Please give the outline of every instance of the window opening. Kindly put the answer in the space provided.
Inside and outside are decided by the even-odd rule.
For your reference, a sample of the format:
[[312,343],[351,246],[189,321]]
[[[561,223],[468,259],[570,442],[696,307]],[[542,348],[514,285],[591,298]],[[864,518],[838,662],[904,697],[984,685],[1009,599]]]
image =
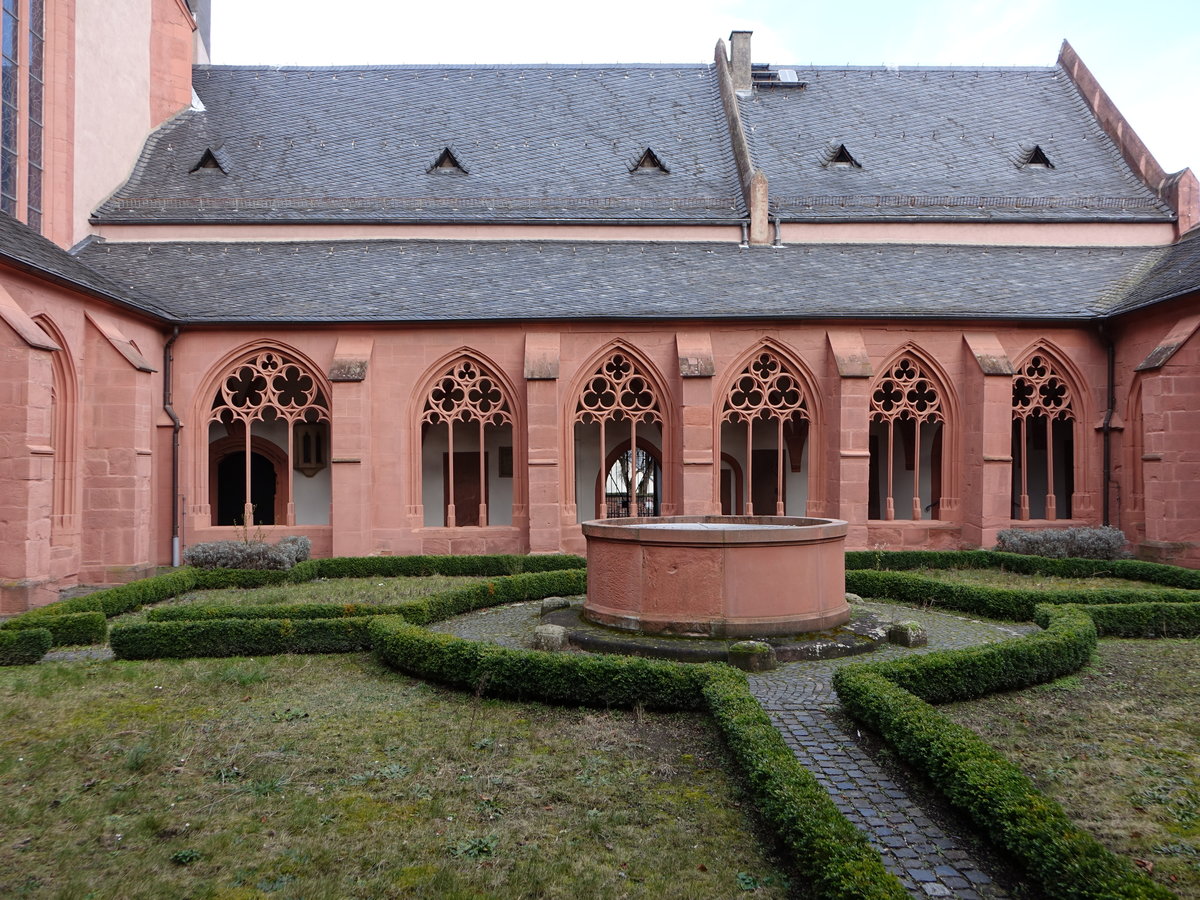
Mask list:
[[827,165],[836,167],[861,168],[861,164],[851,155],[844,144],[839,144],[830,156]]
[[1071,518],[1071,495],[1074,489],[1074,423],[1073,392],[1045,353],[1036,353],[1019,370],[1013,382],[1012,454],[1013,458],[1013,518],[1024,520],[1035,518]]
[[190,174],[213,174],[218,173],[227,174],[228,170],[227,161],[227,156],[221,148],[206,148],[197,164],[190,170]]
[[630,453],[630,444],[626,440],[608,456],[603,477],[603,494],[597,507],[604,510],[604,518],[615,518],[637,516],[658,516],[661,509],[661,462],[656,450],[644,441],[640,441],[635,455]]
[[1054,165],[1050,161],[1045,153],[1039,145],[1035,145],[1026,155],[1022,165],[1028,168],[1036,168],[1053,169]]
[[669,169],[662,160],[651,148],[647,147],[631,168],[631,172],[648,171],[659,171],[665,173],[669,173]]
[[[745,465],[741,467],[745,478],[744,490],[740,492],[744,498],[746,515],[786,515],[785,460],[789,459],[792,471],[800,470],[810,416],[802,382],[778,356],[769,351],[763,351],[752,360],[733,382],[725,399],[722,422],[745,425]],[[755,447],[755,421],[773,424],[774,448]]]
[[[638,425],[663,424],[660,404],[652,383],[625,352],[618,351],[609,356],[584,385],[577,402],[574,418],[575,425],[597,424],[599,428],[599,458],[605,478],[605,502],[595,511],[598,518],[609,518],[609,507],[626,510],[625,515],[637,510],[639,485],[645,482],[645,476],[626,477],[625,482],[614,482],[613,486],[622,485],[626,498],[624,504],[613,507],[609,492],[609,472],[603,468],[607,459],[607,429],[627,423],[629,431],[628,448],[643,449],[638,437]],[[661,499],[658,486],[661,482],[661,473],[652,477],[656,492],[655,509],[659,508]]]
[[450,147],[446,147],[439,155],[432,165],[427,170],[432,173],[451,173],[455,172],[467,174],[467,170],[461,163]]
[[908,518],[919,521],[928,512],[936,519],[941,497],[941,437],[945,419],[940,389],[924,370],[920,362],[910,354],[903,354],[889,369],[872,394],[870,413],[870,467],[872,483],[869,518],[897,519],[895,498],[901,491],[901,501],[910,501]]
[[[224,424],[230,437],[236,437],[241,444],[237,463],[225,463],[233,453],[218,458],[218,450],[210,445],[211,458],[218,459],[215,471],[217,496],[225,498],[217,510],[217,524],[295,524],[294,471],[299,461],[296,456],[297,429],[302,427],[311,437],[320,433],[320,447],[327,447],[330,414],[328,401],[315,380],[300,364],[279,352],[267,350],[258,353],[232,367],[222,380],[214,396],[209,422]],[[270,425],[278,422],[286,426],[286,446],[294,456],[287,460],[289,450],[279,449],[285,484],[278,484],[277,466],[269,460],[274,443],[252,434],[254,423]],[[240,490],[235,492],[226,484],[239,467],[242,475]],[[230,510],[236,507],[235,493],[242,501],[241,514],[229,522]],[[281,516],[274,511],[283,506],[286,497],[286,508]],[[255,456],[267,462],[255,463]]]
[[[421,422],[430,426],[445,424],[447,437],[447,450],[443,458],[444,523],[446,527],[486,526],[488,522],[487,431],[513,422],[511,406],[498,378],[485,367],[471,358],[462,357],[439,376],[427,394]],[[471,423],[478,424],[478,450],[462,452],[455,449],[455,423]]]
[[18,86],[19,70],[19,36],[18,3],[14,0],[4,0],[0,20],[0,33],[2,37],[2,51],[0,55],[0,211],[14,217],[17,213],[19,134]]

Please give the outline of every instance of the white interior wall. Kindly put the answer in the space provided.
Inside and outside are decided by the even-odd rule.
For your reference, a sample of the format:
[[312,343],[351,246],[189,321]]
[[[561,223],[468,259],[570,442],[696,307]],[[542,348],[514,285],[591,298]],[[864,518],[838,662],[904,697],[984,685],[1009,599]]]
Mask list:
[[[426,430],[422,443],[422,502],[424,510],[424,526],[429,527],[443,527],[445,523],[443,470],[444,456],[449,450],[447,425],[435,423]],[[500,447],[513,447],[512,426],[506,424],[485,429],[485,451],[487,459],[488,525],[512,525],[513,488],[514,477],[500,477],[499,470]],[[479,427],[477,422],[457,422],[454,428],[455,452],[477,452],[479,448]]]

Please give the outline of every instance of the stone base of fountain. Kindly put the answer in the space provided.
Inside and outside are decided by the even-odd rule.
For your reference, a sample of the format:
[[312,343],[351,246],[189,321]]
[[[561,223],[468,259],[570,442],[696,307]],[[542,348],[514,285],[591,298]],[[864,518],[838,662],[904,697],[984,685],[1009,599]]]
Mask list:
[[588,560],[588,592],[582,615],[586,620],[620,630],[650,634],[724,638],[773,637],[820,631],[841,626],[850,621],[850,609],[845,599],[844,550],[846,521],[797,517],[685,516],[599,520],[583,524]]

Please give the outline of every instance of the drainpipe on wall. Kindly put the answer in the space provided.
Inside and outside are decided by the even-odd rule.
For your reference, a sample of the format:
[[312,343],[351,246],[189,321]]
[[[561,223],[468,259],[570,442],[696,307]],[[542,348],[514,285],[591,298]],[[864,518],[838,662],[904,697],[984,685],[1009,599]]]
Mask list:
[[179,455],[181,422],[172,405],[173,357],[172,348],[180,333],[180,326],[175,326],[171,335],[164,345],[163,390],[163,408],[173,425],[171,466],[172,478],[171,496],[172,508],[172,529],[171,558],[173,567],[179,567],[181,563],[180,519],[179,500]]
[[1107,322],[1102,320],[1098,326],[1099,337],[1105,348],[1106,354],[1106,408],[1102,426],[1103,450],[1103,471],[1102,524],[1106,526],[1110,525],[1111,467],[1112,469],[1111,446],[1112,420],[1115,414],[1115,344],[1110,333]]

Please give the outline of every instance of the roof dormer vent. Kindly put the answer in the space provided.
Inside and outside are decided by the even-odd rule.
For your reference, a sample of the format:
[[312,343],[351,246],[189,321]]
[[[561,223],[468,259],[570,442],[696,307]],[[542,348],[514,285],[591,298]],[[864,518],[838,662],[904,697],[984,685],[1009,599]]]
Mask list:
[[468,174],[468,170],[461,162],[450,146],[446,146],[426,172],[432,173],[453,174],[453,173]]
[[189,170],[189,174],[228,174],[229,168],[229,159],[223,144],[214,148],[210,147],[205,149],[199,161]]
[[828,168],[832,167],[861,169],[862,166],[847,149],[845,144],[831,145],[830,150],[823,165]]
[[1055,168],[1042,148],[1038,145],[1033,145],[1032,149],[1028,150],[1025,154],[1020,164],[1020,168],[1034,168],[1051,169]]
[[635,159],[630,166],[630,173],[645,172],[656,172],[669,173],[670,169],[659,155],[654,152],[650,147],[646,147],[644,151],[639,155]]

